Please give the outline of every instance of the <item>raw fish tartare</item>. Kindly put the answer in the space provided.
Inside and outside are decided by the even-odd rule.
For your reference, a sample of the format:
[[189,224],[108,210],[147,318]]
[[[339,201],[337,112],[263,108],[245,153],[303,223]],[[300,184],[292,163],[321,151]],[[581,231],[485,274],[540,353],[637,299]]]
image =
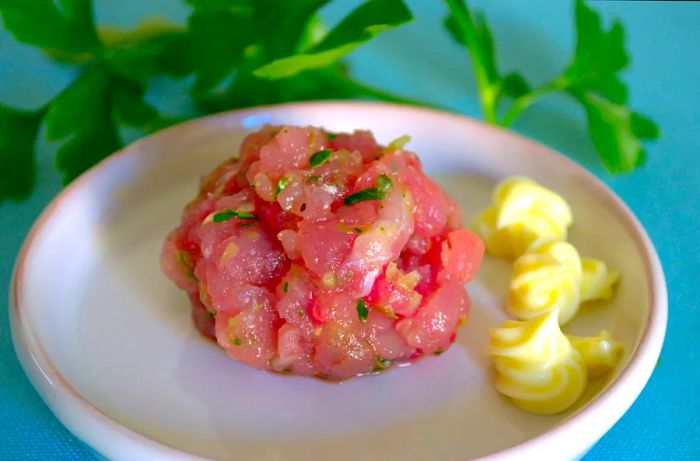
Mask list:
[[185,208],[180,225],[167,236],[161,256],[162,269],[190,298],[194,323],[201,333],[216,340],[231,357],[252,366],[277,372],[339,380],[384,369],[393,364],[408,363],[424,355],[442,353],[454,341],[457,328],[466,320],[471,302],[463,285],[473,277],[483,257],[484,245],[478,237],[463,227],[459,205],[423,172],[418,156],[404,148],[407,136],[382,147],[370,132],[332,133],[316,127],[267,126],[243,139],[239,157],[228,159],[203,178],[198,196]]

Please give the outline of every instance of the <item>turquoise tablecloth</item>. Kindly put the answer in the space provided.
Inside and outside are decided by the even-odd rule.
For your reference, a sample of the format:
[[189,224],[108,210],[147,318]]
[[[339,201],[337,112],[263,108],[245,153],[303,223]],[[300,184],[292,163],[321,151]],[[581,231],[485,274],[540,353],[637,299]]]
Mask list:
[[[668,331],[661,361],[638,401],[588,455],[586,459],[700,459],[700,338],[700,289],[700,45],[700,2],[592,2],[607,18],[620,17],[625,22],[633,63],[625,79],[631,84],[631,101],[637,109],[654,117],[663,128],[663,139],[650,147],[647,165],[629,176],[609,177],[601,168],[589,142],[582,112],[563,97],[551,97],[534,107],[514,127],[575,158],[605,181],[630,205],[647,229],[658,250],[666,272],[670,302]],[[423,98],[477,116],[478,112],[467,56],[450,42],[439,26],[445,9],[440,1],[417,0],[410,2],[417,18],[413,24],[390,32],[351,56],[353,67],[358,77],[403,94]],[[10,339],[6,308],[0,313],[0,459],[92,459],[94,454],[60,425],[32,388],[17,362]],[[472,1],[477,6],[485,8],[494,27],[504,68],[521,68],[532,81],[540,81],[564,66],[573,47],[572,11],[569,1],[520,0]],[[53,66],[34,49],[14,43],[7,33],[0,31],[0,101],[25,107],[36,107],[68,83],[71,71]],[[59,188],[58,176],[52,171],[53,148],[42,141],[39,150],[38,190],[24,203],[0,203],[0,298],[4,304],[15,255],[33,220]],[[97,1],[98,19],[128,25],[144,15],[162,14],[181,21],[188,11],[176,0],[107,2]],[[152,100],[176,110],[186,106],[186,101],[174,83],[163,80]],[[340,0],[327,14],[334,18]]]

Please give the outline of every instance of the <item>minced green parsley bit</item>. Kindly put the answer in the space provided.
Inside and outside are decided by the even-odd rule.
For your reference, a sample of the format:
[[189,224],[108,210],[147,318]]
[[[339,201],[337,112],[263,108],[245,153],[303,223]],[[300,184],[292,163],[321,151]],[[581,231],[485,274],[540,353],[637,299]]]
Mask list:
[[387,359],[377,356],[375,359],[375,366],[373,370],[374,371],[381,371],[385,369],[390,365],[391,365],[391,360]]
[[234,217],[237,217],[241,219],[258,219],[257,215],[247,212],[229,209],[216,213],[213,217],[213,222],[222,222],[227,221]]
[[363,299],[359,299],[357,305],[358,319],[361,320],[366,320],[368,316],[368,309]]
[[176,254],[176,259],[177,263],[181,266],[184,272],[186,277],[192,281],[199,282],[199,280],[194,273],[194,269],[192,260],[190,255],[187,251],[179,250]]
[[387,149],[388,150],[390,151],[403,149],[403,148],[411,139],[412,138],[408,135],[403,135],[393,140],[388,144]]
[[324,149],[316,152],[310,156],[309,160],[310,166],[314,167],[318,166],[324,163],[331,155],[332,151],[331,149]]
[[285,281],[283,287],[283,292],[286,293],[288,292],[288,283],[289,282]]
[[364,189],[351,194],[344,198],[344,205],[351,205],[368,200],[378,200],[383,199],[394,184],[387,174],[380,174],[377,180],[377,187]]
[[392,180],[390,179],[388,175],[384,174],[380,174],[377,180],[377,188],[382,191],[386,193],[390,190],[393,184]]
[[445,352],[445,349],[441,348],[439,348],[435,350],[434,355],[438,356],[439,355],[440,355]]
[[282,190],[286,187],[289,181],[285,176],[282,176],[279,180],[276,187],[275,192],[275,197],[277,197]]
[[238,338],[232,338],[231,341],[234,345],[239,346],[242,344],[241,340]]
[[211,311],[207,311],[207,315],[209,319],[211,319],[215,317],[216,313],[217,312]]
[[336,138],[338,134],[333,132],[328,132],[327,134],[327,138],[329,141],[334,139]]

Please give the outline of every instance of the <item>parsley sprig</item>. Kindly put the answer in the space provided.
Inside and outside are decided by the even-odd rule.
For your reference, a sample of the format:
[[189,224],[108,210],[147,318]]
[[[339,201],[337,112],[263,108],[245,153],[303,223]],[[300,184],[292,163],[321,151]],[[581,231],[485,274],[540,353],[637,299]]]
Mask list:
[[[42,48],[57,60],[79,63],[77,78],[45,105],[31,112],[22,112],[0,105],[0,174],[0,199],[7,197],[18,199],[27,195],[33,187],[35,162],[33,152],[39,126],[44,122],[47,140],[58,142],[55,165],[63,174],[63,182],[67,183],[88,168],[123,145],[123,140],[119,128],[126,127],[148,131],[158,129],[171,123],[174,119],[162,115],[144,100],[145,82],[155,71],[155,57],[145,44],[134,47],[127,37],[102,37],[93,23],[92,3],[88,0],[64,0],[60,2],[41,0],[27,2],[12,0],[0,0],[0,11],[5,28],[19,41]],[[169,33],[161,36],[162,41],[168,41]]]
[[[646,156],[642,141],[657,138],[660,131],[653,121],[627,107],[627,88],[618,74],[628,66],[629,58],[624,46],[624,33],[621,23],[616,20],[608,29],[603,25],[599,14],[580,0],[575,0],[575,21],[577,37],[576,47],[570,64],[557,76],[538,86],[531,86],[520,73],[514,72],[503,74],[499,71],[493,37],[483,14],[471,10],[465,0],[445,0],[450,12],[444,23],[454,39],[468,49],[475,75],[484,118],[490,123],[510,126],[522,112],[544,95],[557,91],[567,93],[584,108],[587,116],[590,136],[596,149],[608,170],[612,172],[628,172],[640,165]],[[505,100],[509,100],[505,110],[499,111]]]
[[[35,143],[40,132],[57,145],[56,164],[65,184],[126,143],[125,133],[141,135],[164,127],[182,118],[164,114],[145,97],[155,76],[191,80],[190,91],[197,115],[240,107],[308,99],[371,98],[408,104],[431,105],[425,102],[406,98],[357,80],[349,75],[343,57],[383,32],[413,19],[403,0],[366,0],[329,29],[320,19],[319,10],[332,0],[184,0],[192,10],[184,27],[157,20],[146,21],[129,30],[96,26],[92,0],[0,0],[0,15],[5,28],[19,41],[39,48],[57,62],[75,67],[76,78],[47,103],[33,110],[19,110],[0,103],[0,198],[22,199],[31,192],[35,178]],[[621,22],[605,27],[599,15],[581,0],[575,0],[577,43],[570,63],[560,74],[539,85],[531,85],[519,72],[501,73],[498,67],[494,40],[483,14],[473,12],[465,0],[445,0],[450,12],[445,24],[456,41],[467,47],[471,57],[485,120],[508,127],[532,104],[551,92],[564,92],[583,107],[594,146],[610,172],[628,172],[641,164],[646,156],[643,141],[659,137],[659,129],[653,121],[627,107],[627,88],[619,76],[629,63]]]
[[34,148],[43,122],[47,139],[58,143],[56,163],[65,184],[127,142],[123,134],[125,126],[143,135],[179,120],[164,114],[144,99],[152,77],[165,76],[191,79],[191,96],[198,110],[194,115],[247,106],[306,99],[368,97],[393,101],[418,103],[352,79],[342,61],[347,54],[384,31],[410,21],[413,17],[402,0],[367,0],[328,30],[320,19],[317,11],[331,0],[185,0],[192,9],[184,28],[161,21],[147,21],[130,30],[96,27],[92,0],[0,0],[0,14],[5,28],[19,41],[42,49],[55,60],[76,67],[77,77],[51,101],[33,111],[21,111],[0,104],[0,198],[22,199],[32,191],[35,174]]

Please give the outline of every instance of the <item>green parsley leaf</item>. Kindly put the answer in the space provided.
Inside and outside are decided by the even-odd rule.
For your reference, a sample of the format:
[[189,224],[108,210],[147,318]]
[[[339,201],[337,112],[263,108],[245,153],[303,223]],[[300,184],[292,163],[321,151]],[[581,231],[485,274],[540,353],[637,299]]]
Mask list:
[[110,87],[110,76],[103,67],[93,67],[88,69],[67,88],[50,102],[46,119],[48,140],[62,140],[63,142],[57,151],[56,165],[64,174],[62,181],[66,184],[93,165],[121,147],[121,141],[113,120]]
[[317,11],[331,0],[299,0],[291,1],[269,0],[254,0],[255,8],[255,20],[259,27],[268,30],[274,30],[276,33],[266,33],[257,35],[261,38],[261,45],[265,50],[265,56],[269,61],[284,57],[299,51],[301,46],[309,46],[305,42],[310,34],[313,35],[313,29],[317,27],[315,20]]
[[356,307],[358,314],[358,319],[362,321],[362,320],[366,320],[368,316],[368,309],[364,301],[365,300],[359,299]]
[[619,78],[618,73],[627,67],[629,58],[624,47],[624,32],[620,20],[615,20],[608,31],[603,27],[600,15],[581,0],[577,0],[575,7],[577,41],[573,60],[563,75],[576,90],[594,92],[617,104],[623,104],[627,99],[627,88]]
[[289,282],[285,281],[283,287],[283,292],[286,293],[288,292],[288,283]]
[[640,139],[653,139],[658,137],[658,127],[649,119],[640,114],[633,112],[625,106],[608,101],[593,93],[579,94],[579,99],[585,108],[588,120],[589,132],[596,150],[601,153],[601,157],[610,172],[628,172],[640,165],[647,155]]
[[33,150],[37,133],[44,113],[44,108],[34,112],[19,111],[0,104],[0,201],[5,198],[17,200],[25,197],[30,193],[34,183],[35,173],[35,160],[33,154]]
[[[178,46],[174,48],[168,60],[173,71],[179,76],[194,72],[197,77],[192,89],[197,103],[207,111],[227,110],[231,108],[304,99],[318,99],[326,90],[319,87],[313,89],[313,95],[303,96],[287,93],[298,85],[306,89],[311,87],[313,82],[294,81],[288,86],[287,82],[271,84],[266,80],[255,77],[252,72],[263,64],[297,52],[303,41],[308,41],[319,26],[315,12],[329,0],[296,0],[292,2],[281,2],[277,0],[259,0],[251,1],[202,0],[191,2],[195,8],[189,22],[188,33]],[[182,62],[191,62],[191,66],[182,66]],[[264,33],[272,29],[276,33]],[[235,30],[235,35],[229,32]]]
[[514,99],[518,98],[532,91],[531,87],[522,75],[516,72],[511,72],[504,76],[501,82],[501,86],[502,94]]
[[92,0],[0,0],[0,11],[5,27],[19,41],[46,49],[56,49],[66,53],[93,52],[99,47],[99,43],[93,22]]
[[64,172],[64,183],[67,183],[105,157],[120,148],[122,144],[116,123],[120,122],[126,125],[146,131],[152,131],[168,125],[172,120],[164,119],[154,108],[143,101],[144,89],[137,83],[112,75],[107,67],[96,65],[89,68],[69,86],[49,103],[46,119],[48,140],[62,140],[57,152],[57,168]]
[[[487,122],[510,126],[521,112],[542,96],[553,91],[567,91],[585,108],[589,126],[589,132],[595,147],[608,170],[612,172],[627,172],[639,166],[646,155],[641,140],[659,137],[659,129],[650,119],[633,111],[624,105],[627,100],[627,88],[618,75],[627,67],[629,60],[624,44],[624,32],[620,21],[614,21],[609,28],[604,27],[600,15],[582,0],[575,0],[575,20],[577,32],[577,43],[572,61],[562,74],[539,86],[532,88],[521,74],[512,72],[503,77],[498,73],[493,38],[482,14],[473,14],[464,0],[445,0],[451,10],[445,25],[457,42],[467,46],[475,72],[482,108]],[[497,105],[502,95],[514,99],[501,119],[497,112]]]
[[412,15],[402,0],[368,0],[359,6],[333,28],[321,42],[306,52],[274,60],[255,70],[253,75],[263,78],[277,79],[293,76],[307,70],[321,68],[333,64],[359,46],[373,38],[381,32],[412,20]]
[[235,346],[241,346],[242,342],[239,338],[232,338],[231,341]]
[[248,212],[229,209],[224,210],[224,211],[214,214],[213,219],[214,222],[224,222],[229,220],[235,217],[242,219],[258,219],[258,216],[254,214]]
[[144,92],[143,88],[137,83],[121,79],[112,79],[110,87],[112,108],[115,119],[125,125],[147,132],[152,132],[168,126],[177,121],[177,119],[164,117],[152,106],[147,103],[143,100]]
[[186,34],[184,30],[166,21],[155,19],[148,19],[141,22],[131,29],[122,29],[114,27],[100,27],[99,34],[106,47],[101,52],[101,57],[108,65],[113,73],[129,80],[135,80],[142,84],[146,84],[149,78],[160,73],[164,73],[177,75],[181,73],[177,70],[185,66],[190,66],[191,62],[182,58],[183,39]]
[[210,90],[229,76],[231,72],[243,62],[246,47],[252,45],[255,39],[256,31],[255,26],[248,14],[229,10],[195,10],[188,20],[188,35],[183,44],[181,60],[189,63],[196,76],[194,87],[195,92],[206,92]]
[[211,319],[215,317],[216,316],[216,312],[212,311],[207,311],[207,315],[208,319]]
[[320,150],[311,155],[309,159],[309,164],[313,167],[319,166],[328,160],[328,159],[332,153],[332,149],[323,149],[325,150]]
[[329,132],[327,134],[327,140],[330,141],[336,138],[337,137],[337,133]]
[[608,30],[604,28],[599,14],[589,7],[581,0],[576,0],[576,13],[577,42],[573,60],[562,76],[568,84],[567,91],[584,106],[588,120],[589,132],[595,147],[608,170],[612,172],[628,172],[642,164],[647,154],[641,140],[658,138],[660,134],[658,127],[652,120],[633,111],[624,105],[627,98],[627,88],[617,75],[628,65],[629,60],[624,44],[624,33],[620,21],[614,21]]

